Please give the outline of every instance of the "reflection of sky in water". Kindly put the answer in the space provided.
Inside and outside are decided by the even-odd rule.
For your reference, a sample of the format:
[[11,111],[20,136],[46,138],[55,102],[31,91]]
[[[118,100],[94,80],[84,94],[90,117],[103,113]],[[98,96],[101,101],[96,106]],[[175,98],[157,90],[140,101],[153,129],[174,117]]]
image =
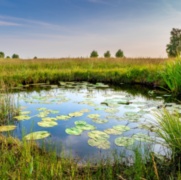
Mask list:
[[[71,89],[59,88],[55,88],[47,91],[43,90],[39,92],[34,91],[30,93],[26,92],[22,92],[16,97],[19,97],[19,104],[26,107],[25,111],[31,111],[32,119],[24,121],[19,121],[17,124],[18,128],[14,132],[15,136],[21,139],[23,134],[25,135],[31,132],[44,130],[51,133],[51,137],[36,142],[43,142],[48,145],[49,140],[57,148],[57,152],[61,150],[63,144],[64,152],[71,152],[73,155],[78,156],[83,158],[98,154],[99,153],[106,153],[110,152],[114,149],[117,149],[118,152],[122,151],[126,149],[125,147],[119,147],[114,144],[115,137],[126,136],[131,137],[132,135],[141,132],[152,136],[155,134],[144,129],[139,128],[139,122],[130,122],[128,117],[124,116],[126,112],[135,112],[139,113],[141,109],[146,110],[140,119],[140,122],[143,122],[147,120],[153,121],[154,119],[152,115],[150,115],[150,110],[164,102],[161,100],[148,100],[140,95],[136,96],[132,96],[132,95],[122,91],[115,91],[109,88],[105,89],[94,89],[90,91],[84,88],[79,90]],[[89,146],[87,142],[89,138],[88,139],[87,133],[90,131],[85,131],[79,136],[75,136],[66,134],[65,130],[66,128],[75,127],[74,122],[78,120],[83,120],[97,127],[97,130],[104,130],[110,128],[115,125],[127,125],[132,129],[120,135],[110,135],[109,140],[111,144],[111,148],[108,150],[101,150],[94,147]],[[40,112],[36,109],[43,107],[52,110],[57,110],[60,112],[57,114],[49,114],[48,117],[54,117],[58,115],[67,115],[70,113],[84,109],[89,109],[90,112],[85,113],[80,117],[73,117],[69,120],[65,121],[61,120],[56,121],[58,125],[50,128],[46,128],[38,126],[37,122],[41,121],[41,118],[36,116]],[[115,113],[108,113],[103,110],[95,110],[95,107],[100,107],[109,108],[104,104],[100,103],[110,99],[119,100],[128,100],[133,103],[129,105],[134,108],[129,110],[128,105],[122,104],[118,104],[120,106],[115,108],[119,111]],[[121,120],[116,120],[114,117],[110,118],[108,122],[103,124],[97,124],[87,117],[88,114],[100,114],[102,120],[108,116],[125,117],[125,118]],[[94,105],[81,104],[86,100],[92,101]],[[160,147],[158,144],[155,149],[159,151]],[[43,98],[38,101],[38,97]],[[139,142],[134,143],[139,145]],[[61,101],[65,100],[65,102]]]

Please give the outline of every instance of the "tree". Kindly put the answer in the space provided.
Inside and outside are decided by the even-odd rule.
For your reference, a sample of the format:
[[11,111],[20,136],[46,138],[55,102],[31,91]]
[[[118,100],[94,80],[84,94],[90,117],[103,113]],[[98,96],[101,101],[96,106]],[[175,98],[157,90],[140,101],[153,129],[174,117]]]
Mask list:
[[4,58],[5,56],[4,52],[0,52],[0,58]]
[[170,33],[171,37],[170,38],[170,43],[166,45],[166,51],[168,55],[168,57],[173,57],[180,56],[181,54],[181,29],[173,28],[171,32]]
[[104,54],[105,59],[106,58],[110,58],[111,56],[110,51],[106,51]]
[[95,58],[99,56],[97,51],[93,50],[90,55],[91,58]]
[[115,56],[118,58],[120,58],[124,57],[124,54],[122,50],[120,49],[116,52]]
[[10,59],[10,56],[6,56],[6,59]]
[[13,54],[12,57],[14,59],[18,59],[19,57],[19,55],[17,54]]

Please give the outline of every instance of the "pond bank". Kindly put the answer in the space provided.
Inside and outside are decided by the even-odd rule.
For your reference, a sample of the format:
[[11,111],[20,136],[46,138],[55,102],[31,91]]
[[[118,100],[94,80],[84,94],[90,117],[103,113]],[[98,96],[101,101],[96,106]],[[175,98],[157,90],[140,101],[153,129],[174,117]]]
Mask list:
[[15,138],[9,137],[5,137],[0,134],[0,168],[1,166],[0,175],[2,179],[41,179],[92,179],[108,179],[112,180],[119,179],[138,179],[142,178],[151,179],[163,179],[176,175],[174,171],[172,172],[173,169],[170,169],[170,162],[166,159],[162,161],[152,154],[149,154],[147,158],[147,164],[141,157],[138,150],[135,150],[135,163],[128,166],[124,163],[120,164],[121,156],[122,155],[114,154],[114,162],[110,161],[110,158],[105,159],[94,165],[92,165],[88,162],[85,166],[80,166],[77,159],[57,158],[54,151],[47,153],[37,147],[34,143],[30,142],[21,142]]

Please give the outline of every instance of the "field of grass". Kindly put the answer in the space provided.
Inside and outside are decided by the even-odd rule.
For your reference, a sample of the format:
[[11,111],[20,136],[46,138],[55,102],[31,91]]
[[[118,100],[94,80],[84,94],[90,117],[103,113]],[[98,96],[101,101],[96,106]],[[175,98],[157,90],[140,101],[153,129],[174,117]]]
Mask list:
[[70,58],[66,59],[46,59],[26,60],[0,59],[0,76],[1,84],[5,84],[11,86],[17,86],[21,84],[39,83],[42,82],[58,83],[60,81],[85,81],[98,82],[113,83],[117,84],[122,83],[138,83],[152,85],[157,86],[161,85],[165,85],[165,83],[162,79],[160,74],[165,62],[172,60],[167,59],[135,58],[136,59],[126,58],[90,58],[77,58],[73,59]]

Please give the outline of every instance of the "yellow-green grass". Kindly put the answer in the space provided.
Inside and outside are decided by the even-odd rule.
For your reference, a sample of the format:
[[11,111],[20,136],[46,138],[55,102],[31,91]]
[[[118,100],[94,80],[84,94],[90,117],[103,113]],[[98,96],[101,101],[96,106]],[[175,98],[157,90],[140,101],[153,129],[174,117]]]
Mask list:
[[38,59],[34,60],[28,59],[24,60],[18,59],[15,60],[11,59],[0,59],[0,76],[1,84],[4,83],[11,86],[17,86],[20,84],[25,84],[45,82],[56,83],[59,81],[88,81],[97,82],[99,81],[109,83],[116,83],[118,84],[122,82],[129,83],[138,83],[160,85],[165,85],[165,84],[160,75],[160,71],[161,71],[165,62],[169,61],[172,59],[150,58],[88,58],[65,58],[61,59]]

